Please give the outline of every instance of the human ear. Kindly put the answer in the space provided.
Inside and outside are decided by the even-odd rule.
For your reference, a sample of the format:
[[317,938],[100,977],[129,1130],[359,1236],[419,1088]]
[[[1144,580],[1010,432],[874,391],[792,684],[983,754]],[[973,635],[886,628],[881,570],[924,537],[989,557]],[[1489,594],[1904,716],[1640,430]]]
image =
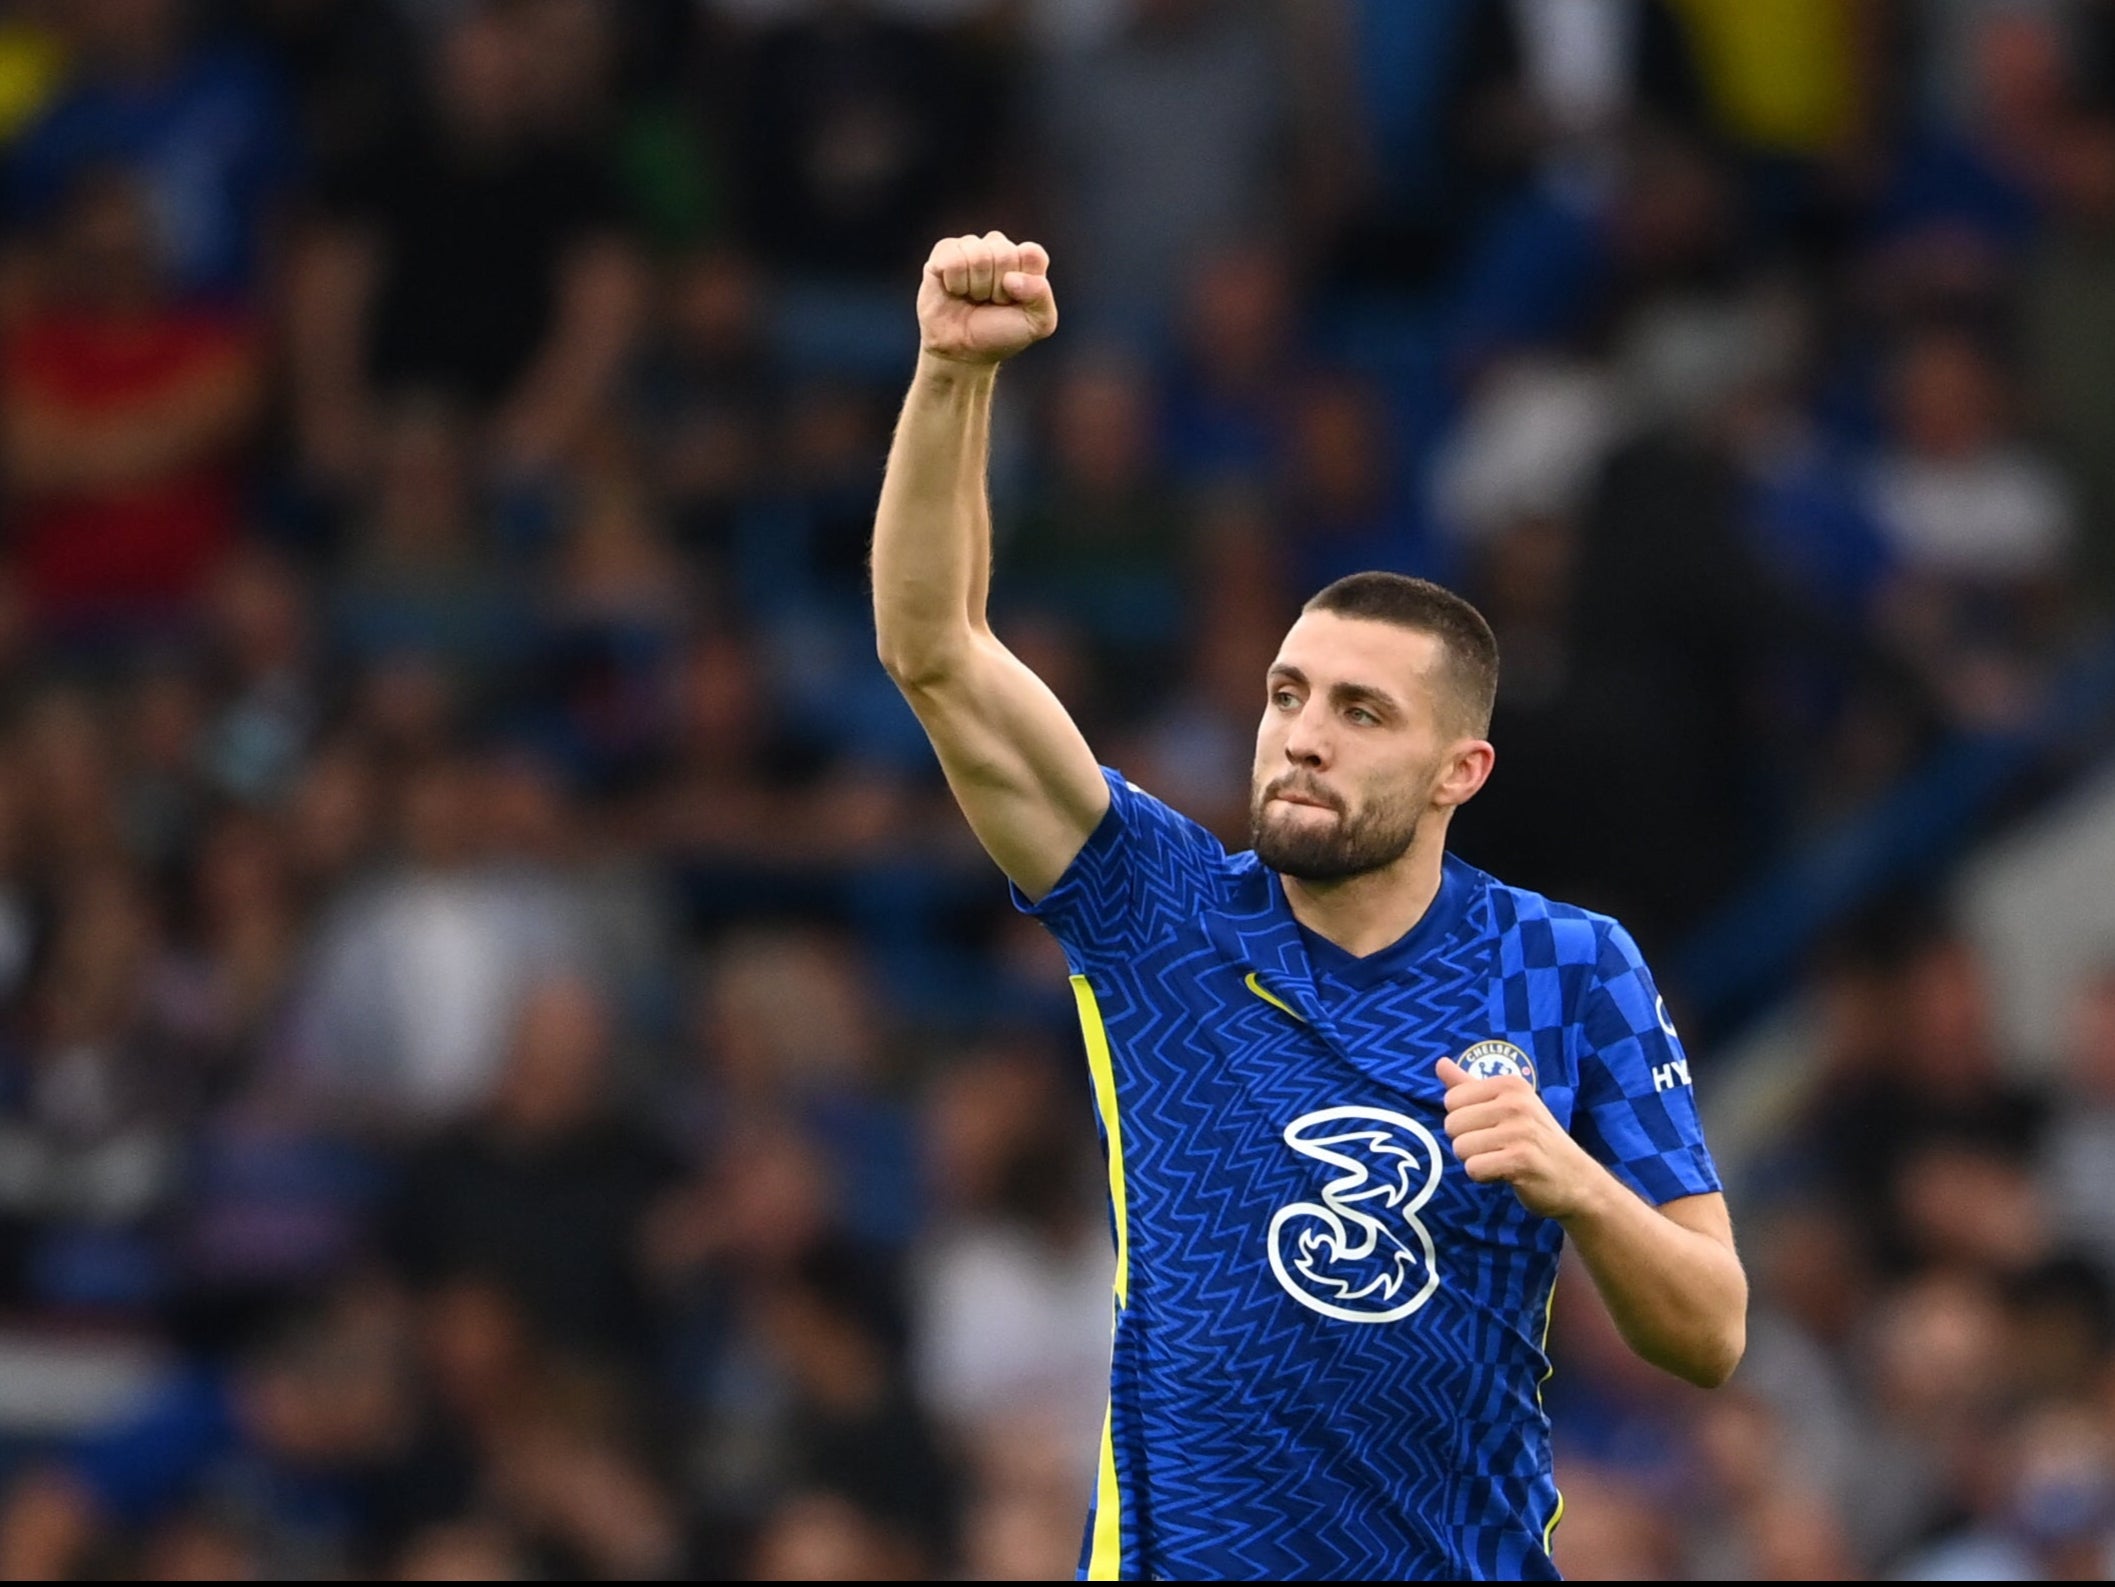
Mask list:
[[1495,749],[1486,740],[1461,740],[1450,749],[1448,759],[1433,795],[1435,804],[1450,808],[1464,804],[1477,793],[1488,779],[1495,763]]

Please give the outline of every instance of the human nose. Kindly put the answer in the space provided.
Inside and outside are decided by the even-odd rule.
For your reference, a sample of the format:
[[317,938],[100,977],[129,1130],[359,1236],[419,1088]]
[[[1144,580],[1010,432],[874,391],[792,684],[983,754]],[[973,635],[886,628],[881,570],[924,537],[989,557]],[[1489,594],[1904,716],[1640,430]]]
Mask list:
[[1331,756],[1325,722],[1319,719],[1311,701],[1299,711],[1290,726],[1285,743],[1285,755],[1291,763],[1319,770],[1326,766]]

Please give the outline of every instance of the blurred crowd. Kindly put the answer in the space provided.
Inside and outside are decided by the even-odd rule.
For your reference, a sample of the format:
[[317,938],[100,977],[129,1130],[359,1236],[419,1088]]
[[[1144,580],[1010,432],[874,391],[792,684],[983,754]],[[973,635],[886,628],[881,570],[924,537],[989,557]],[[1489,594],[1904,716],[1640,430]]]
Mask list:
[[[1005,377],[993,461],[999,623],[1116,766],[1239,842],[1263,666],[1301,597],[1361,566],[1439,576],[1483,604],[1505,652],[1497,779],[1457,825],[1461,851],[1509,880],[1621,913],[1660,964],[1738,886],[1952,735],[2015,725],[2107,618],[2115,545],[2115,6],[2071,0],[9,0],[0,30],[0,1575],[994,1579],[1070,1572],[1102,1405],[1111,1253],[1063,965],[972,845],[872,653],[863,559],[893,406],[911,367],[916,270],[936,236],[995,227],[1048,244],[1065,328]],[[1852,933],[1812,976],[1827,1016],[1806,1111],[1733,1188],[1757,1298],[1749,1364],[1709,1400],[1631,1361],[1576,1278],[1555,1307],[1562,1564],[1578,1575],[2093,1577],[2115,1563],[2115,968],[2082,988],[2069,1052],[2006,1051],[1973,950],[1925,912]]]

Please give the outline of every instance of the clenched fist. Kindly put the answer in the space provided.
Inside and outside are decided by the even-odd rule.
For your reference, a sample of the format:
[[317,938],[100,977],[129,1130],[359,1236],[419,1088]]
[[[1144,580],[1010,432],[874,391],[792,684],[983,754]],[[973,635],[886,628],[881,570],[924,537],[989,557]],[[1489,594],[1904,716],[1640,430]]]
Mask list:
[[944,239],[935,246],[925,266],[918,301],[922,350],[929,355],[964,363],[996,364],[1052,333],[1057,323],[1057,308],[1048,278],[1049,254],[1037,243],[1012,241],[997,231],[983,235]]
[[1557,1122],[1530,1083],[1518,1075],[1474,1078],[1451,1059],[1442,1058],[1435,1069],[1445,1086],[1446,1131],[1470,1178],[1480,1183],[1507,1182],[1530,1212],[1560,1220],[1582,1211],[1609,1176]]

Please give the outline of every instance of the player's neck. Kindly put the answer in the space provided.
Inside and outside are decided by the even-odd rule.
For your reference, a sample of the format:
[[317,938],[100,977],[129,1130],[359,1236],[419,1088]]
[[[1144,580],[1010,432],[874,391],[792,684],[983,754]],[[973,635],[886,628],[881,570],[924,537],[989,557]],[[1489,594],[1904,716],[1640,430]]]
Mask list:
[[1403,856],[1386,868],[1338,881],[1315,882],[1281,874],[1286,899],[1297,922],[1358,958],[1386,949],[1409,933],[1431,909],[1440,887],[1444,855],[1444,827],[1437,833],[1422,833]]

